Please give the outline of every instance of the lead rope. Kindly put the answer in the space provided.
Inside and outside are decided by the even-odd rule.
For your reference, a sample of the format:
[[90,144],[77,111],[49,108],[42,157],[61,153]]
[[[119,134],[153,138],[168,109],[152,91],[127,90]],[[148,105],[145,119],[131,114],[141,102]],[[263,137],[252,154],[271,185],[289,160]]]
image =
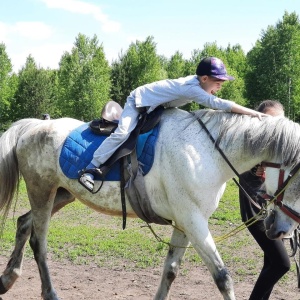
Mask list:
[[[239,232],[243,230],[252,225],[266,216],[267,208],[270,205],[276,200],[278,196],[282,194],[288,186],[288,183],[279,193],[270,200],[269,200],[267,205],[260,210],[257,214],[232,230],[226,234],[225,234],[221,236],[214,237],[214,242],[218,243],[230,237],[235,235]],[[179,248],[194,248],[190,246],[188,247],[177,246],[165,241],[155,233],[154,229],[152,227],[149,223],[146,223],[146,225],[150,230],[158,242],[164,243],[170,247]],[[182,232],[184,231],[180,229],[170,222],[170,226]],[[300,285],[300,275],[299,266],[297,269],[299,273],[299,287]],[[300,247],[299,243],[298,242],[298,247]],[[300,253],[299,255],[299,261],[300,259]]]
[[252,225],[258,221],[265,218],[266,214],[266,208],[262,208],[256,215],[244,222],[240,225],[235,228],[226,234],[223,234],[225,235],[215,237],[214,240],[216,243],[220,242],[234,235]]
[[298,259],[299,261],[297,261],[296,255],[298,250],[300,246],[300,239],[299,226],[294,230],[293,235],[293,236],[289,238],[290,245],[292,252],[289,256],[294,258],[295,266],[296,264],[297,280],[298,288],[300,288],[300,272],[299,267],[300,256],[300,252],[299,250]]
[[[268,204],[260,210],[258,214],[248,220],[242,224],[223,236],[217,237],[214,240],[217,242],[219,242],[234,235],[250,226],[266,216],[267,208],[270,205],[276,201],[278,197],[282,195],[292,181],[293,176],[291,177],[290,177],[284,182],[284,186],[279,190],[278,190],[272,198],[268,200]],[[294,174],[295,175],[299,170],[300,172],[300,167]],[[259,218],[257,217],[262,216]]]

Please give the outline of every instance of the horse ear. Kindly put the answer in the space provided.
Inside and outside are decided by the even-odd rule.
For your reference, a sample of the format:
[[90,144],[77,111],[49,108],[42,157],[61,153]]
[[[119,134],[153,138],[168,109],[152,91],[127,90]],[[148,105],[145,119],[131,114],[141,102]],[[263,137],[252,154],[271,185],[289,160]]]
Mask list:
[[102,110],[101,114],[102,118],[108,121],[112,121],[111,122],[119,120],[121,115],[123,111],[122,107],[116,102],[112,100],[110,100],[104,107]]

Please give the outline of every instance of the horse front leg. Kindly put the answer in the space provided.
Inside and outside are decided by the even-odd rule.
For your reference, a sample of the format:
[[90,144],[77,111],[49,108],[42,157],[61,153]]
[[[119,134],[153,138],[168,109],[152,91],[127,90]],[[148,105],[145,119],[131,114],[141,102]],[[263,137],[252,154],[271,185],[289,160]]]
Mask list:
[[193,246],[197,252],[203,260],[210,272],[218,288],[222,295],[225,300],[234,300],[236,299],[234,294],[233,283],[232,279],[223,262],[218,252],[214,241],[208,228],[208,223],[207,219],[200,214],[194,214],[193,216],[189,216],[189,221],[185,223],[184,230],[187,236],[191,242]]
[[24,215],[20,216],[17,221],[17,228],[15,240],[15,247],[10,257],[10,259],[0,279],[0,294],[5,294],[13,285],[17,279],[21,276],[22,270],[23,255],[24,253],[25,245],[30,235],[32,227],[32,215],[30,211]]
[[171,286],[177,275],[178,274],[180,265],[181,265],[182,259],[189,244],[189,241],[184,233],[174,228],[171,240],[169,249],[164,265],[163,273],[162,275],[160,284],[154,299],[157,300],[161,300],[168,299],[169,297]]

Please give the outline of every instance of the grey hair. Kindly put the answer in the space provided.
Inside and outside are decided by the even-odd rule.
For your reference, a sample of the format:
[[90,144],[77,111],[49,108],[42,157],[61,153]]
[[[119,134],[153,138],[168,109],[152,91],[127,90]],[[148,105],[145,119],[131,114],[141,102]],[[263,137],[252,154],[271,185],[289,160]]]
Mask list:
[[266,100],[265,100],[259,104],[259,106],[255,109],[260,112],[266,113],[267,110],[271,108],[275,108],[284,112],[284,107],[279,101],[273,100],[268,100],[270,99]]

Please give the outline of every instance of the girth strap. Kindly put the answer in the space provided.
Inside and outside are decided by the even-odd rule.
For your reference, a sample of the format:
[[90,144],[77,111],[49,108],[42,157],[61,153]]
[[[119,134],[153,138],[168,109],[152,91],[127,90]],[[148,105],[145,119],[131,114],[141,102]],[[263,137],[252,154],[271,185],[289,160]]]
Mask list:
[[125,158],[123,156],[120,161],[120,171],[121,175],[120,186],[121,197],[122,213],[123,220],[122,227],[123,231],[126,227],[126,221],[127,213],[126,208],[125,191],[125,185],[124,162]]

